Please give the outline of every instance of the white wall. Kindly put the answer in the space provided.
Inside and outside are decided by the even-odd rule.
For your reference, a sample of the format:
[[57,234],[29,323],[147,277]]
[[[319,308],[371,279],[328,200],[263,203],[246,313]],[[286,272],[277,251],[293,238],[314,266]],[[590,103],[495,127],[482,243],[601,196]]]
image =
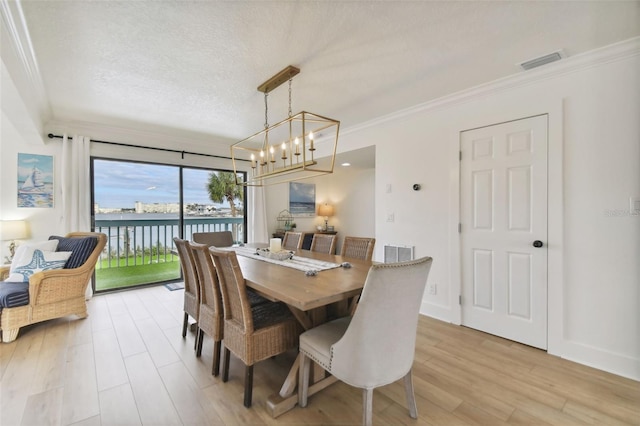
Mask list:
[[[459,133],[464,130],[543,113],[549,114],[549,352],[628,377],[640,379],[640,216],[629,215],[629,198],[640,194],[640,50],[637,41],[626,46],[626,55],[619,46],[576,60],[580,66],[559,65],[556,72],[539,71],[536,78],[501,82],[425,106],[343,135],[341,142],[356,146],[363,141],[376,144],[376,239],[416,246],[416,256],[430,255],[435,259],[429,281],[438,285],[437,295],[424,294],[423,313],[456,323],[460,323],[460,310],[456,300],[460,290],[458,219]],[[413,183],[420,183],[424,188],[416,193],[410,188]],[[391,212],[396,217],[393,223],[386,220]]]
[[[334,227],[337,232],[338,242],[337,249],[339,253],[345,235],[369,237],[375,235],[374,213],[375,205],[375,194],[374,169],[363,169],[353,170],[336,166],[333,174],[312,178],[301,182],[316,184],[316,205],[327,202],[334,206],[334,216],[329,218],[329,225]],[[289,193],[288,183],[265,187],[269,234],[274,233],[278,225],[276,219],[279,213],[283,210],[288,209]],[[324,226],[324,218],[319,216],[312,217],[296,217],[297,230],[304,232],[314,231],[318,225]]]

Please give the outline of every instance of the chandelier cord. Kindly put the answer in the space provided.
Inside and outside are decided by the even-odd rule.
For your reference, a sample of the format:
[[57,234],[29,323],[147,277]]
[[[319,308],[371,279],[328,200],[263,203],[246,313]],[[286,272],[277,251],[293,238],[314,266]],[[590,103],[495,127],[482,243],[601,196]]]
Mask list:
[[289,118],[292,117],[292,77],[290,77],[289,80],[289,90],[288,94],[289,98],[288,109],[288,116]]
[[269,125],[268,124],[268,104],[267,97],[268,99],[268,94],[266,91],[264,94],[265,112],[265,119],[264,128],[267,129],[268,129]]

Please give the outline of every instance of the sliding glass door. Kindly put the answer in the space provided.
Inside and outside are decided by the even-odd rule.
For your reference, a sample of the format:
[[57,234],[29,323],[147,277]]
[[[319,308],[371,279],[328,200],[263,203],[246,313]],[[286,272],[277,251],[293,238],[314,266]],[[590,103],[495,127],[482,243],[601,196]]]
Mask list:
[[176,254],[173,237],[190,239],[193,232],[232,230],[236,241],[245,241],[244,191],[236,192],[239,187],[227,188],[221,193],[232,196],[220,196],[219,186],[215,186],[215,191],[210,190],[211,182],[218,183],[232,173],[223,171],[188,168],[177,166],[94,158],[92,162],[92,187],[94,230],[107,234],[108,242],[96,268],[95,290],[99,292],[155,283],[175,281],[181,279],[179,259]]

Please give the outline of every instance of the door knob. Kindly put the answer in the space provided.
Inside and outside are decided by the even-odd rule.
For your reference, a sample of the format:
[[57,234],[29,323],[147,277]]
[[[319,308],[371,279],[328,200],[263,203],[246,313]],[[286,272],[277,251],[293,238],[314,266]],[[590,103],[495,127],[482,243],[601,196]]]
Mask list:
[[539,240],[535,240],[532,245],[534,246],[532,247],[538,248],[543,247],[543,242]]

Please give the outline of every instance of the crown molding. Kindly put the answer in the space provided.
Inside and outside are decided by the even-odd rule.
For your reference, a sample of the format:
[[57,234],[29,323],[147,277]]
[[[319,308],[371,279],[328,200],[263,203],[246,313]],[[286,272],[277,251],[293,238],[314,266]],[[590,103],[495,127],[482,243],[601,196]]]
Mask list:
[[[21,72],[26,78],[24,82],[28,84],[37,109],[40,121],[44,122],[47,118],[51,116],[51,109],[44,85],[23,12],[20,0],[0,0],[0,13],[5,32],[8,37],[8,42],[12,47],[17,61],[17,65],[21,67],[21,70],[13,70]],[[15,85],[20,85],[16,80]],[[12,78],[16,79],[15,74]]]
[[484,97],[511,90],[563,75],[573,73],[631,57],[640,55],[640,36],[623,41],[561,60],[533,70],[525,71],[454,93],[379,117],[341,130],[341,136],[356,132],[391,121],[393,121],[419,113],[427,111],[433,111],[448,108]]

